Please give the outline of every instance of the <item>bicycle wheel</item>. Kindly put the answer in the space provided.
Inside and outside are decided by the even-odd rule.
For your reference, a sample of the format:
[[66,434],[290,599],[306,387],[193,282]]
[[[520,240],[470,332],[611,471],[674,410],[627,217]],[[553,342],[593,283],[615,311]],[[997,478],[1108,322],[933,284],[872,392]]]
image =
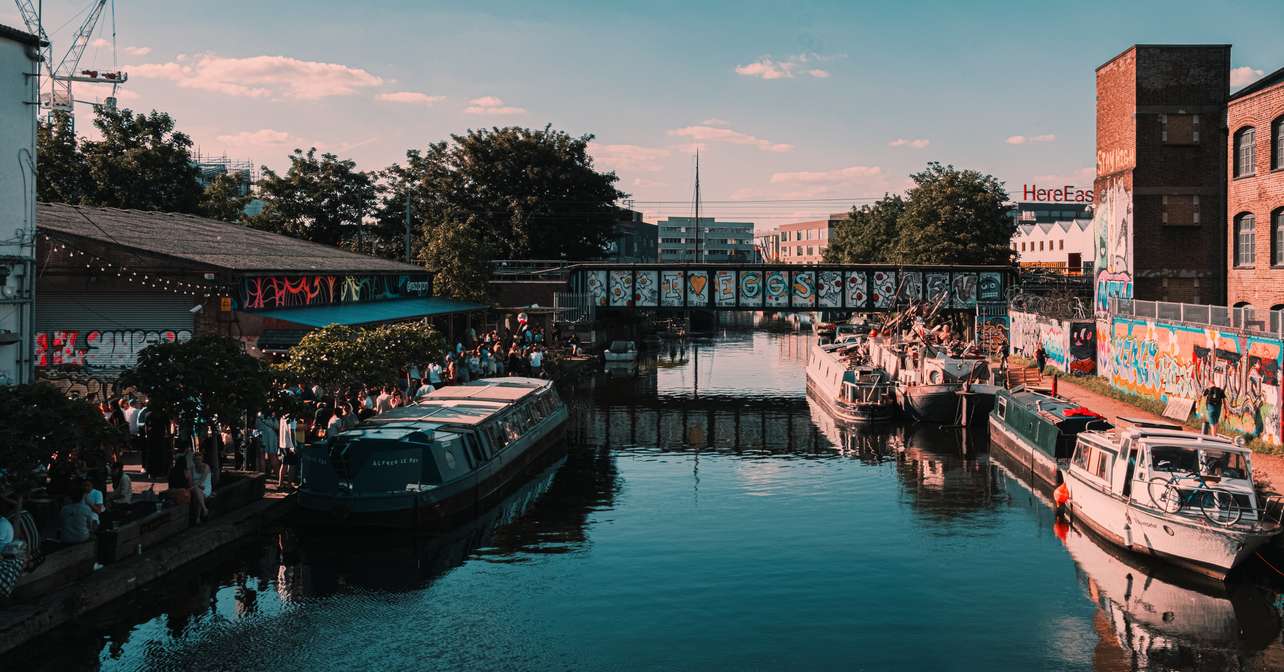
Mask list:
[[1167,513],[1175,513],[1182,508],[1182,500],[1180,490],[1167,479],[1162,477],[1153,477],[1148,483],[1147,489],[1153,504],[1159,509]]
[[1201,509],[1205,517],[1211,522],[1220,526],[1232,526],[1241,520],[1243,512],[1235,498],[1231,493],[1217,490],[1203,492],[1200,501]]

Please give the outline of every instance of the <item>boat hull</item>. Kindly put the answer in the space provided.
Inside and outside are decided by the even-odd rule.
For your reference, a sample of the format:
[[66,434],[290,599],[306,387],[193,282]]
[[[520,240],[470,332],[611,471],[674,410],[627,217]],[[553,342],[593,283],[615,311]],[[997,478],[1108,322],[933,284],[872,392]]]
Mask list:
[[1068,507],[1072,518],[1111,543],[1134,552],[1155,557],[1192,571],[1221,580],[1273,537],[1279,531],[1250,525],[1222,528],[1209,523],[1198,512],[1167,514],[1122,498],[1078,477],[1074,470],[1068,470],[1065,479],[1070,497]]
[[637,351],[631,351],[623,353],[616,353],[608,351],[604,355],[604,360],[607,362],[620,363],[630,363],[636,361],[638,356]]
[[852,423],[867,423],[886,422],[896,419],[899,410],[894,401],[880,404],[849,404],[837,402],[830,396],[808,376],[807,381],[807,393],[825,408],[828,413],[837,420]]
[[1000,421],[992,415],[988,415],[989,433],[992,448],[1006,454],[1042,484],[1055,487],[1060,484],[1062,479],[1061,470],[1062,465],[1053,457],[1040,450],[1018,435],[1012,432]]

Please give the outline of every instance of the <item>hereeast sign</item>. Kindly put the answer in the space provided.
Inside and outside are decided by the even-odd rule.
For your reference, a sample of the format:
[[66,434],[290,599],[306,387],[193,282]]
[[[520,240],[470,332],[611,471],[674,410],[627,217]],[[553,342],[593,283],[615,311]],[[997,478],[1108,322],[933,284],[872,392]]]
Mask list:
[[1072,185],[1065,185],[1053,188],[1041,188],[1036,184],[1024,184],[1023,189],[1023,201],[1030,202],[1071,203],[1092,203],[1094,199],[1094,193],[1091,189],[1087,190],[1080,189]]

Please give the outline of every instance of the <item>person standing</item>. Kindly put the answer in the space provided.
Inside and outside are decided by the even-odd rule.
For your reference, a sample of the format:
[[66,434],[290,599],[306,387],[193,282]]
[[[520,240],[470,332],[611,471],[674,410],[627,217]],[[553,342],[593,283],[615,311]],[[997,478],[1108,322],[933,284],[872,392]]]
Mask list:
[[1224,390],[1213,381],[1203,392],[1202,396],[1205,402],[1205,419],[1201,427],[1201,433],[1216,435],[1225,396]]
[[1036,366],[1041,376],[1045,368],[1047,360],[1047,354],[1041,343],[1035,353]]
[[279,438],[278,449],[280,459],[277,469],[277,482],[279,487],[284,485],[285,471],[285,458],[295,450],[294,436],[297,422],[291,417],[287,415],[283,415],[280,420],[280,425],[278,431]]

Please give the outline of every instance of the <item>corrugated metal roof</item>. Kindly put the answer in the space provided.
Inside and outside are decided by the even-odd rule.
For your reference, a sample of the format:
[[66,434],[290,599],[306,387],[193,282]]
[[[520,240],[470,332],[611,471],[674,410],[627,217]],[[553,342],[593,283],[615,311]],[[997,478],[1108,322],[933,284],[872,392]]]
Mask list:
[[250,274],[257,272],[291,272],[324,273],[360,272],[367,273],[392,272],[406,273],[425,272],[422,267],[350,252],[330,246],[254,229],[247,226],[185,214],[49,203],[39,203],[37,214],[37,228],[50,235],[65,234],[138,251],[189,261],[211,268]]

